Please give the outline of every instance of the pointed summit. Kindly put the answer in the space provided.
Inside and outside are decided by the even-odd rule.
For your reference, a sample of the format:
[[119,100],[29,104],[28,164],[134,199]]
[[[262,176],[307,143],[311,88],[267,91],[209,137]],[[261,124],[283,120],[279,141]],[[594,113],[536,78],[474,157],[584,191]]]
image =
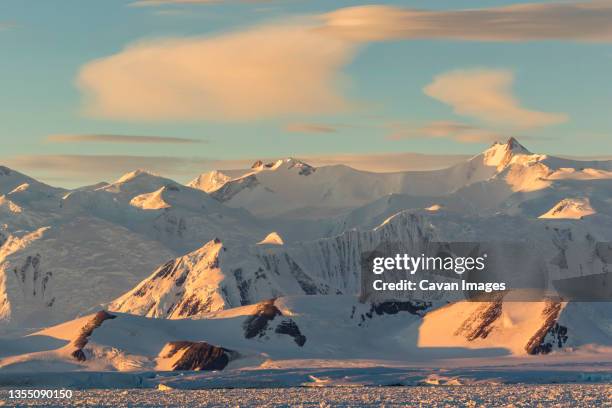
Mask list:
[[216,170],[200,174],[199,176],[187,184],[190,187],[201,190],[207,193],[211,193],[219,189],[228,182],[234,178],[230,176],[221,171]]
[[157,177],[159,176],[147,170],[143,169],[138,169],[131,172],[129,172],[123,175],[117,180],[112,184],[115,184],[124,183],[135,179],[144,176]]
[[115,311],[142,315],[150,317],[160,317],[172,319],[194,317],[207,312],[221,310],[227,307],[222,291],[222,282],[226,278],[220,269],[221,254],[224,247],[219,239],[215,238],[194,251],[169,261],[157,268],[152,274],[133,289],[111,303],[109,309]]
[[138,169],[134,171],[127,173],[111,184],[105,187],[102,187],[101,190],[114,193],[128,193],[128,195],[153,192],[165,186],[180,186],[177,182],[157,175],[147,170]]
[[487,166],[497,167],[499,170],[509,164],[513,157],[519,155],[529,155],[532,153],[522,145],[513,137],[510,137],[506,143],[502,143],[496,142],[489,148],[483,152],[484,162]]
[[507,149],[516,153],[525,154],[531,154],[531,152],[520,143],[514,137],[510,137],[507,141],[506,143]]

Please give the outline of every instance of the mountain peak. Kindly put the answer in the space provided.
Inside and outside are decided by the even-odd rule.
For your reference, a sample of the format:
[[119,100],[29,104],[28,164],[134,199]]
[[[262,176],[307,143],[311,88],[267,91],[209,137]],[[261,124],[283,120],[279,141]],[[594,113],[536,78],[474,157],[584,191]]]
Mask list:
[[154,174],[154,173],[144,169],[138,169],[131,172],[129,172],[120,177],[115,183],[116,184],[120,183],[124,183],[132,180],[141,176],[147,176],[158,177],[158,175]]
[[264,239],[259,242],[258,241],[258,245],[284,245],[284,242],[280,235],[276,232],[270,232]]
[[207,312],[221,310],[227,307],[221,284],[225,279],[225,274],[220,270],[221,253],[224,247],[220,239],[215,238],[199,248],[187,254],[171,260],[160,266],[147,278],[134,288],[111,303],[109,308],[114,311],[145,315],[149,317],[160,317],[172,319],[194,317]]
[[291,157],[286,157],[288,158],[279,159],[273,162],[264,163],[262,160],[257,160],[251,167],[253,170],[258,172],[263,171],[273,171],[281,169],[292,169],[294,168],[299,169],[299,175],[309,175],[315,171],[314,167],[298,159]]
[[502,168],[510,162],[515,155],[531,155],[530,151],[517,141],[514,137],[510,137],[506,143],[495,142],[492,146],[483,152],[485,165]]
[[520,152],[523,154],[531,154],[531,152],[513,137],[510,137],[505,144],[507,146],[508,150],[510,150],[514,152]]

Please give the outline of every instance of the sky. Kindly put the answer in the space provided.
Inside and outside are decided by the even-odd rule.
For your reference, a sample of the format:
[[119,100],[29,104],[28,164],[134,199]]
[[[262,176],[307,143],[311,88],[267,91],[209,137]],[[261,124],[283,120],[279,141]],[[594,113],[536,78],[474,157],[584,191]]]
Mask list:
[[0,5],[0,163],[56,185],[71,186],[113,179],[134,168],[146,168],[184,182],[209,169],[242,167],[259,158],[299,157],[317,164],[346,163],[358,168],[377,171],[443,167],[484,149],[494,141],[515,137],[532,151],[559,155],[603,157],[612,155],[612,1],[592,1],[414,0],[396,1],[276,0],[1,0]]

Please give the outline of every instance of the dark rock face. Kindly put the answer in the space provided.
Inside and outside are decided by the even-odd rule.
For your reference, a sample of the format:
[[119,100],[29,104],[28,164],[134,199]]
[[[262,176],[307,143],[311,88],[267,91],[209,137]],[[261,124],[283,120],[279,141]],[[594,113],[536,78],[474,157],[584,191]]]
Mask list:
[[168,314],[171,314],[174,310],[179,309],[179,315],[185,317],[193,316],[206,311],[210,310],[212,299],[209,297],[205,297],[206,301],[201,299],[198,294],[193,294],[185,299],[183,299],[181,303],[176,305],[176,308],[171,308],[168,310]]
[[175,263],[176,261],[174,259],[169,261],[157,270],[157,271],[152,278],[152,280],[162,279],[165,278],[173,273],[175,269]]
[[107,320],[116,318],[116,316],[109,313],[105,311],[100,311],[82,328],[78,337],[72,343],[77,349],[71,354],[76,360],[81,361],[86,361],[86,356],[82,349],[88,344],[89,338],[97,328],[101,326],[103,322]]
[[[258,337],[261,338],[265,337],[270,329],[270,323],[278,316],[283,316],[281,311],[274,305],[274,299],[260,302],[254,315],[248,317],[243,323],[243,327],[245,338],[250,339]],[[301,347],[306,343],[306,337],[301,332],[297,324],[291,318],[285,318],[276,327],[274,331],[275,333],[292,337],[297,345]]]
[[[402,312],[406,312],[415,315],[422,316],[427,309],[431,307],[431,302],[409,301],[386,301],[388,302],[372,303],[369,311],[360,315],[360,321],[359,326],[363,326],[368,319],[372,319],[375,315],[379,316],[388,315],[394,315]],[[351,319],[355,318],[355,308],[353,308],[351,315]]]
[[233,273],[240,295],[240,301],[242,306],[248,305],[252,303],[249,296],[249,291],[251,286],[252,280],[247,280],[243,278],[243,270],[239,268],[235,270],[234,269]]
[[173,371],[208,371],[223,370],[232,359],[235,352],[224,348],[211,345],[205,342],[178,341],[166,344],[170,347],[170,351],[163,357],[170,358],[178,352],[183,351],[183,353],[179,360],[173,365]]
[[254,315],[248,317],[243,324],[243,327],[245,338],[249,339],[257,336],[262,337],[264,336],[268,327],[268,323],[273,320],[277,316],[282,316],[282,314],[278,308],[274,304],[274,300],[268,300],[260,303]]
[[489,335],[493,328],[493,323],[501,316],[502,310],[502,302],[503,296],[499,296],[496,300],[483,303],[475,312],[470,319],[466,320],[456,332],[455,335],[464,335],[468,341],[473,341],[479,338],[485,339]]
[[549,301],[546,306],[542,314],[545,320],[543,325],[529,341],[525,348],[528,354],[534,355],[541,354],[547,354],[551,352],[555,346],[561,349],[568,339],[568,328],[557,323],[561,310],[561,303],[557,301]]
[[217,190],[211,193],[211,196],[221,202],[229,201],[236,195],[245,189],[252,189],[256,187],[260,184],[255,175],[253,174],[225,184]]
[[315,168],[305,163],[297,161],[293,161],[289,167],[290,168],[297,167],[299,168],[299,172],[298,174],[302,176],[308,176],[315,172],[316,170]]
[[306,338],[301,332],[299,328],[293,320],[289,319],[288,320],[284,320],[276,327],[275,332],[279,334],[285,334],[290,336],[294,338],[294,340],[298,346],[302,347],[306,343]]
[[371,310],[378,315],[392,315],[396,314],[400,312],[407,312],[411,314],[417,315],[421,312],[427,310],[431,305],[431,303],[425,302],[416,302],[406,301],[402,302],[392,301],[373,304]]
[[[34,255],[28,255],[22,266],[13,268],[13,272],[16,277],[25,287],[26,283],[26,280],[31,281],[32,287],[32,296],[35,297],[38,295],[44,299],[49,282],[53,275],[52,271],[44,271],[41,265],[41,255],[37,253]],[[2,244],[2,236],[0,236],[0,244]],[[50,307],[48,300],[46,304]]]
[[6,235],[1,231],[0,232],[0,247],[1,247],[5,244],[8,239],[8,236]]

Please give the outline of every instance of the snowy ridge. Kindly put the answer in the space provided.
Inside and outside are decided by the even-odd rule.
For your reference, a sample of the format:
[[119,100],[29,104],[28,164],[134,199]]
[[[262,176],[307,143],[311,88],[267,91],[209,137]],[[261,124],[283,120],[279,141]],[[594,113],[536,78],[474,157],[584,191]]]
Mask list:
[[254,303],[288,293],[295,294],[328,294],[332,292],[330,286],[308,275],[286,254],[278,254],[255,247],[249,248],[236,248],[224,246],[220,240],[216,239],[207,243],[201,248],[182,257],[169,261],[161,266],[149,277],[133,289],[114,301],[109,306],[109,310],[146,316],[174,319],[200,316],[206,313]]
[[[433,200],[437,197],[453,201],[459,210],[499,209],[517,193],[529,193],[549,189],[558,190],[557,183],[562,189],[564,180],[612,180],[612,161],[595,161],[583,162],[532,153],[512,137],[505,143],[495,143],[490,148],[466,161],[444,170],[392,173],[374,173],[355,170],[346,166],[328,166],[316,168],[298,160],[290,158],[266,164],[257,161],[251,170],[232,178],[225,173],[221,178],[212,172],[201,176],[202,182],[195,180],[190,185],[209,191],[213,190],[214,197],[232,207],[243,207],[257,215],[268,217],[279,216],[294,218],[316,218],[333,216],[367,204],[388,195],[402,195]],[[465,203],[474,197],[471,207]]]
[[11,184],[3,183],[12,189],[0,197],[0,229],[3,236],[0,249],[0,331],[44,326],[73,318],[115,298],[142,280],[158,265],[164,261],[191,250],[198,244],[220,236],[230,240],[255,242],[263,233],[255,219],[243,210],[227,208],[205,193],[144,171],[131,172],[110,185],[105,183],[68,192],[58,189],[48,188],[18,173],[3,168],[3,177],[11,178]]
[[[44,370],[96,370],[129,371],[181,369],[176,364],[182,355],[171,359],[170,346],[185,348],[193,354],[187,361],[201,360],[225,364],[215,369],[233,370],[242,367],[273,367],[289,360],[314,360],[352,361],[383,360],[416,364],[442,364],[447,359],[457,358],[491,363],[501,359],[553,352],[563,356],[569,345],[575,350],[585,350],[605,357],[605,351],[612,343],[612,337],[607,323],[597,320],[602,310],[597,304],[557,305],[553,302],[515,303],[459,303],[429,311],[428,304],[391,302],[378,304],[360,303],[352,296],[305,296],[281,298],[251,306],[205,315],[198,319],[171,320],[146,318],[120,313],[99,313],[49,328],[36,334],[59,343],[59,348],[40,345],[33,347],[31,352],[0,358],[0,367],[4,370],[16,371],[45,361]],[[577,308],[591,317],[578,319]],[[600,352],[589,345],[595,341],[602,346]],[[484,307],[492,317],[479,313]],[[217,361],[226,354],[227,360]]]
[[110,309],[122,312],[156,317],[179,318],[198,316],[206,312],[255,303],[266,299],[291,295],[315,295],[356,294],[360,292],[362,281],[361,263],[363,255],[389,244],[397,246],[397,251],[421,254],[431,241],[448,242],[465,241],[469,242],[498,243],[502,249],[506,242],[523,242],[527,237],[530,252],[508,265],[497,265],[497,274],[509,273],[516,267],[540,269],[539,263],[546,264],[546,275],[553,279],[564,279],[581,275],[592,275],[606,273],[609,262],[599,256],[596,243],[612,239],[611,232],[602,230],[600,235],[583,225],[549,225],[519,217],[461,217],[441,211],[433,213],[425,210],[420,213],[409,211],[397,213],[372,230],[351,230],[333,237],[293,244],[275,245],[227,246],[218,240],[212,241],[193,253],[161,266],[148,279],[113,303]]

